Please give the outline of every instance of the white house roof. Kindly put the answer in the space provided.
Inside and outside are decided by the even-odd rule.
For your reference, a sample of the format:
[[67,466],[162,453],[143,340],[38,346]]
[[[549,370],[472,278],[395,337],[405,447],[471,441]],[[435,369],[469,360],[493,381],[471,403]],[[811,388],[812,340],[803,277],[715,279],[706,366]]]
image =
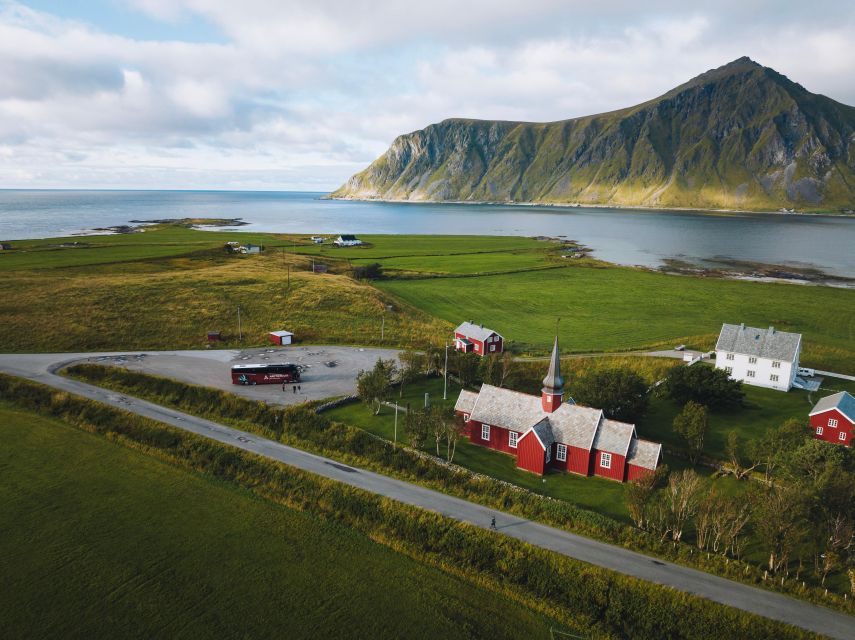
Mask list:
[[476,339],[481,342],[496,332],[488,328],[486,328],[482,325],[477,325],[469,321],[461,323],[455,330],[455,333],[460,333],[467,337]]
[[478,394],[462,389],[455,405],[455,411],[459,411],[470,415],[478,398]]
[[626,463],[651,470],[655,470],[661,453],[661,444],[635,438],[631,440]]
[[291,332],[287,331],[282,330],[284,331],[273,331],[269,332],[269,334],[274,336],[281,337],[286,337],[295,335]]
[[831,410],[836,409],[847,417],[851,422],[855,423],[855,397],[845,391],[841,391],[832,395],[821,398],[816,404],[809,415],[811,416]]
[[620,422],[608,419],[604,419],[596,433],[593,444],[593,449],[615,453],[626,457],[635,433],[634,425]]
[[716,351],[724,351],[793,363],[796,360],[801,339],[801,334],[777,331],[772,327],[765,329],[750,327],[743,325],[723,324],[716,346]]

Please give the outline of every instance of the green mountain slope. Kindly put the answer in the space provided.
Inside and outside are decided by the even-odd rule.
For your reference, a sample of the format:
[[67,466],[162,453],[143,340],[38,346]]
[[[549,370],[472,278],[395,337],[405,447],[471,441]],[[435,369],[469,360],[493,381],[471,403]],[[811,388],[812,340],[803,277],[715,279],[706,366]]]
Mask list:
[[855,109],[809,91],[771,69],[744,58],[705,73],[654,100],[619,111],[549,123],[535,123],[450,119],[398,137],[384,154],[331,195],[340,198],[428,201],[465,201],[571,203],[671,207],[845,211],[855,209]]

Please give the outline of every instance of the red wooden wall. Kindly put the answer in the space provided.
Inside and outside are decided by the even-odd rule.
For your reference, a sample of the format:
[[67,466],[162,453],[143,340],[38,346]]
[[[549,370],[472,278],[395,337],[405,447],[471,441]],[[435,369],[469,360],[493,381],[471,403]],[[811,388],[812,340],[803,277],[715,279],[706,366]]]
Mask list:
[[[831,409],[810,417],[810,422],[812,429],[814,438],[820,439],[826,441],[847,446],[851,446],[853,432],[852,423],[843,413],[836,409]],[[838,422],[837,427],[829,427],[828,423],[830,419],[836,419]],[[845,434],[845,440],[841,440],[839,435],[842,430]],[[817,434],[817,427],[822,427],[823,431],[821,435]]]
[[517,464],[518,468],[533,472],[541,475],[544,473],[545,461],[545,451],[541,444],[533,432],[529,431],[525,436],[518,441],[518,455]]

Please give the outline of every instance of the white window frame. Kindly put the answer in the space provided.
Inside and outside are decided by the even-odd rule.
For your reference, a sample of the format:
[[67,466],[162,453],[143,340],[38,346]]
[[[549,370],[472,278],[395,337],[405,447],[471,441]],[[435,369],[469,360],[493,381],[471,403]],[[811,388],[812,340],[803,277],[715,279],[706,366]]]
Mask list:
[[840,431],[838,436],[840,441],[845,441],[846,439],[846,432],[844,431]]
[[726,360],[733,361],[734,359],[734,354],[732,353],[727,353],[726,356]]
[[470,414],[466,413],[463,414],[464,421],[469,421],[470,417]]
[[495,344],[491,344],[490,346],[490,350],[491,352],[495,352],[496,348],[496,346]]
[[490,425],[486,424],[482,424],[481,431],[481,441],[490,441]]
[[567,458],[567,446],[558,442],[556,453],[556,460],[562,462],[566,462]]
[[749,364],[756,364],[757,362],[757,357],[753,356],[750,356],[748,360]]
[[612,453],[602,452],[600,454],[600,467],[607,469],[611,469],[612,457]]
[[732,374],[733,370],[733,367],[729,366],[726,366],[725,368],[725,372],[728,374]]
[[770,381],[774,382],[778,382],[779,378],[779,376],[775,374],[771,374],[770,377]]
[[828,422],[828,426],[833,428],[837,428],[838,426],[838,421],[837,419],[829,418]]
[[753,370],[747,370],[746,373],[746,377],[751,378],[755,378],[755,371]]
[[823,435],[824,428],[821,426],[820,426],[816,428],[816,434],[819,435]]
[[781,367],[781,362],[779,361],[773,361],[772,364],[772,368],[775,368],[780,369]]
[[509,437],[508,444],[510,448],[517,448],[518,446],[519,433],[515,431],[509,431]]

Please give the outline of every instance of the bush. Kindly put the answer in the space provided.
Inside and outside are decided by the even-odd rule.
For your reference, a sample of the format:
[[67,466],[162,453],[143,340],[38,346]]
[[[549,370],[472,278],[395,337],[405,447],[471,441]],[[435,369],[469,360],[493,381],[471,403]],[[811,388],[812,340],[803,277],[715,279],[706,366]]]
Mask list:
[[635,423],[641,418],[648,405],[648,386],[640,375],[631,371],[616,369],[606,369],[589,373],[579,378],[574,384],[572,393],[575,401],[583,405],[602,409],[607,417],[621,421]]
[[725,371],[708,366],[697,364],[693,366],[677,365],[670,369],[665,379],[664,388],[667,393],[672,399],[681,404],[691,401],[704,405],[711,410],[731,408],[741,405],[744,397],[741,381],[731,380]]

